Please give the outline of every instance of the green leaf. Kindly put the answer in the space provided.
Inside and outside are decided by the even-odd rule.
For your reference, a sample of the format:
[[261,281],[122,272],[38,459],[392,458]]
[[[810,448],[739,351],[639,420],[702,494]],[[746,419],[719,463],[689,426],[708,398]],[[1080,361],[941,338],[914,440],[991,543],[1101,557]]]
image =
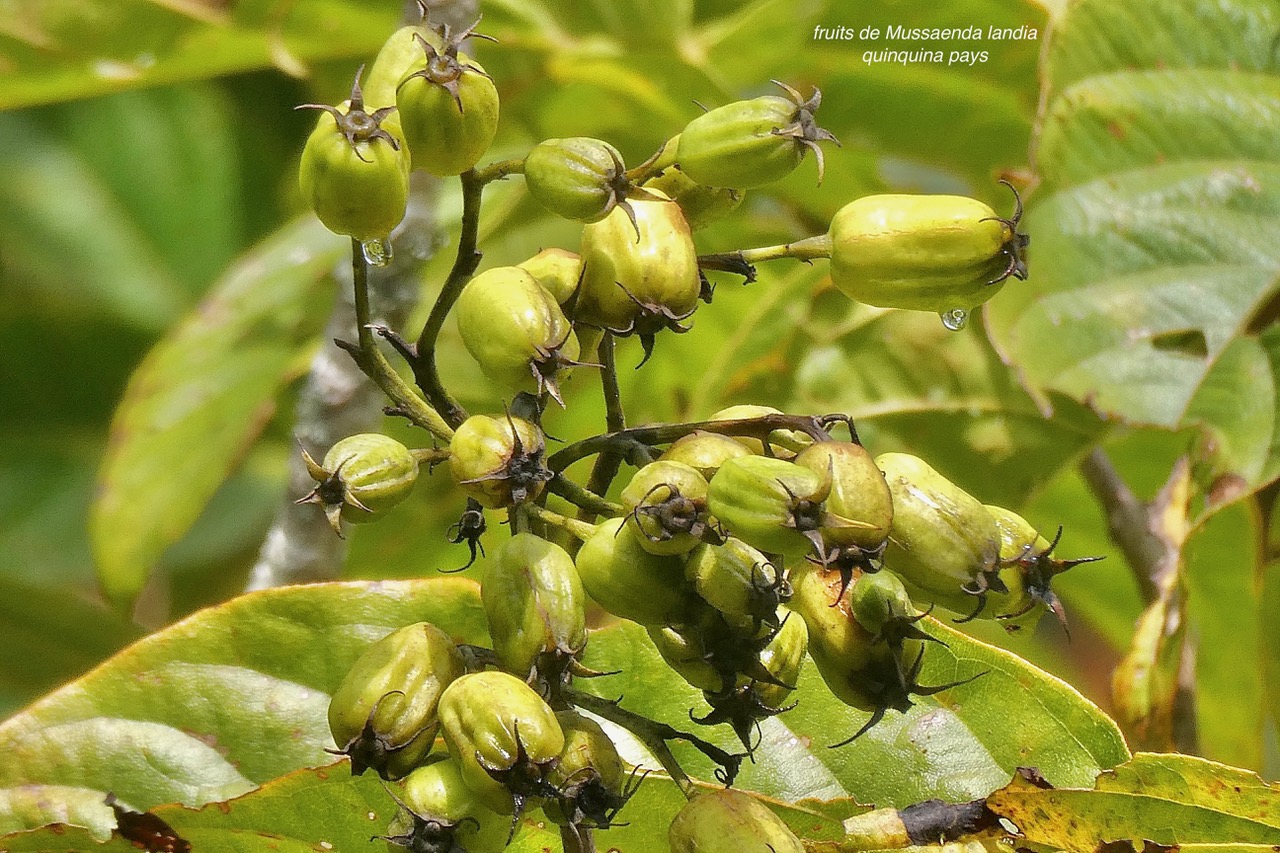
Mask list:
[[[437,623],[460,641],[484,642],[484,617],[474,582],[451,578],[425,581],[327,584],[258,592],[200,613],[136,644],[99,668],[0,725],[0,750],[10,759],[0,770],[0,832],[20,831],[53,822],[74,822],[104,838],[112,823],[100,800],[108,789],[136,809],[177,801],[194,805],[231,799],[292,770],[329,763],[332,744],[326,721],[328,695],[365,645],[402,625],[422,619]],[[1128,757],[1114,725],[1070,688],[1010,655],[934,623],[929,630],[950,644],[931,655],[923,676],[933,684],[990,669],[977,681],[925,700],[905,716],[894,715],[851,746],[829,751],[825,744],[860,726],[866,716],[836,702],[813,671],[802,678],[799,708],[762,726],[765,747],[741,778],[744,786],[781,801],[856,797],[901,806],[934,796],[966,800],[999,787],[1018,764],[1035,763],[1060,784],[1088,784],[1099,771]],[[640,627],[624,622],[593,633],[587,665],[624,669],[623,674],[581,683],[602,696],[624,695],[624,706],[687,729],[689,708],[701,706],[700,695],[666,667]],[[657,784],[631,816],[634,829],[618,830],[630,850],[647,850],[659,820],[669,820],[682,803],[679,795]],[[794,824],[826,838],[834,831],[830,809],[780,804]],[[698,731],[730,746],[733,736],[722,727]],[[708,763],[690,756],[689,769],[709,780]]]
[[207,299],[152,350],[132,378],[113,421],[110,446],[99,475],[100,490],[91,512],[91,535],[102,584],[109,597],[121,604],[133,599],[164,549],[182,536],[255,438],[273,411],[276,395],[321,325],[329,288],[328,272],[348,247],[308,216],[269,239],[231,268]]
[[1189,610],[1199,642],[1196,660],[1196,703],[1202,756],[1256,771],[1263,768],[1263,722],[1265,718],[1264,664],[1249,665],[1265,659],[1262,635],[1268,622],[1274,621],[1259,600],[1256,583],[1261,573],[1257,551],[1241,544],[1258,542],[1261,524],[1255,507],[1248,503],[1239,503],[1209,519],[1189,540],[1186,549]]
[[32,699],[83,673],[140,635],[138,627],[125,622],[102,606],[81,599],[76,591],[20,582],[0,574],[0,633],[6,640],[6,666],[0,672],[0,692]]
[[987,799],[988,807],[1014,823],[1031,842],[1068,850],[1095,849],[1100,842],[1127,841],[1141,845],[1145,840],[1165,845],[1208,844],[1280,844],[1280,787],[1269,785],[1252,773],[1191,756],[1141,753],[1127,763],[1100,775],[1095,790],[1046,790],[1019,778]]
[[108,5],[82,0],[16,0],[5,5],[4,23],[0,25],[0,58],[4,59],[0,83],[0,110],[96,95],[127,89],[207,78],[274,65],[298,76],[307,72],[307,64],[333,58],[371,56],[398,22],[402,3],[386,0],[370,3],[351,0],[250,0],[229,4],[207,0],[119,0]]
[[[982,644],[933,620],[926,620],[927,630],[948,646],[931,646],[921,678],[924,683],[943,684],[986,671],[987,675],[931,698],[922,697],[905,716],[893,712],[850,746],[827,748],[859,729],[868,715],[848,708],[832,696],[812,666],[804,668],[796,694],[798,708],[761,723],[761,744],[754,764],[743,766],[740,786],[788,801],[811,798],[828,800],[852,796],[858,801],[900,807],[936,797],[955,802],[981,797],[1003,784],[1017,766],[1036,765],[1059,784],[1089,784],[1099,771],[1124,761],[1129,756],[1116,725],[1069,686],[1007,652]],[[699,691],[673,678],[643,629],[627,622],[593,636],[585,662],[594,669],[621,670],[620,675],[583,682],[581,688],[609,698],[623,697],[623,707],[679,727],[687,725],[687,713],[704,714],[708,710]],[[698,754],[678,744],[672,748],[691,771],[707,779],[712,769]],[[731,733],[708,728],[697,733],[728,749],[741,748]]]
[[110,812],[100,808],[104,793],[110,790],[136,809],[177,801],[191,805],[227,800],[295,769],[329,764],[334,759],[324,750],[334,747],[327,725],[328,696],[366,645],[402,625],[426,619],[445,627],[459,642],[485,642],[484,618],[475,583],[458,578],[426,582],[316,585],[254,593],[197,614],[126,649],[99,668],[0,724],[0,750],[8,757],[0,769],[0,832],[10,832],[54,822],[74,822],[104,837],[111,827]]
[[77,151],[24,114],[0,114],[0,164],[6,175],[0,194],[7,215],[0,221],[0,244],[17,274],[7,273],[21,292],[28,291],[37,304],[67,302],[89,311],[105,313],[119,322],[148,331],[156,331],[181,312],[190,298],[149,239],[102,176],[94,172]]
[[1276,377],[1270,363],[1270,345],[1253,336],[1254,318],[1274,294],[1280,266],[1280,140],[1273,130],[1280,119],[1280,78],[1266,72],[1280,18],[1274,5],[1260,0],[1232,0],[1219,4],[1083,0],[1072,5],[1056,28],[1045,65],[1048,98],[1036,150],[1041,182],[1025,225],[1035,240],[1030,280],[1001,294],[987,311],[994,340],[1037,393],[1062,392],[1117,420],[1166,428],[1203,426],[1218,448],[1205,475],[1205,487],[1236,484],[1227,497],[1258,488],[1280,474],[1270,454],[1276,430]]

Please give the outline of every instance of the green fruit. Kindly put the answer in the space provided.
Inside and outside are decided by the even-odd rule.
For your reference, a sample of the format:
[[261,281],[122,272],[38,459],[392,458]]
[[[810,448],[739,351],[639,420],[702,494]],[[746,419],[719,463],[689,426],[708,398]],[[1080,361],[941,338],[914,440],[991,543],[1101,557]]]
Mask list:
[[826,500],[827,519],[821,531],[824,541],[831,545],[853,545],[868,551],[876,551],[883,545],[888,534],[893,515],[893,502],[884,476],[865,449],[851,442],[835,441],[821,441],[813,444],[795,456],[795,463],[820,473],[829,473],[831,477],[831,491]]
[[1005,594],[988,594],[994,600],[990,611],[1008,631],[1013,632],[1035,625],[1046,608],[1052,610],[1066,630],[1066,616],[1061,601],[1051,587],[1052,579],[1057,575],[1077,565],[1100,560],[1100,556],[1063,560],[1055,558],[1053,554],[1062,532],[1060,527],[1052,542],[1040,535],[1030,523],[1016,513],[1001,507],[987,505],[987,509],[996,521],[1000,536],[1000,578],[1009,591]]
[[468,850],[499,849],[505,845],[507,828],[497,815],[481,805],[463,779],[458,765],[453,759],[445,759],[417,769],[403,780],[402,789],[396,799],[402,807],[384,837],[391,853],[407,848],[412,853],[464,853]]
[[529,273],[547,290],[560,305],[566,304],[577,291],[582,269],[581,258],[576,254],[559,248],[550,248],[541,251],[517,266]]
[[410,450],[394,439],[378,433],[365,433],[347,437],[334,444],[319,465],[303,448],[304,463],[318,486],[296,503],[317,503],[323,508],[333,529],[341,536],[340,520],[358,523],[376,520],[409,495],[415,484],[418,472],[418,462]]
[[594,534],[583,544],[576,558],[576,566],[586,592],[605,609],[617,616],[645,625],[664,625],[681,622],[696,597],[685,581],[681,560],[652,554],[643,547],[641,540],[620,517],[601,522]]
[[789,575],[793,594],[788,606],[807,623],[810,655],[817,661],[821,657],[827,665],[823,674],[833,669],[855,671],[869,663],[872,647],[877,639],[877,632],[869,628],[854,616],[849,597],[843,594],[847,585],[838,572],[824,569],[818,564],[804,563],[796,566]]
[[617,206],[624,203],[631,188],[621,156],[613,146],[601,140],[584,137],[545,140],[534,147],[525,159],[524,174],[529,192],[542,206],[558,216],[585,223],[597,222],[605,217]]
[[957,309],[967,310],[992,298],[1010,275],[1026,278],[1024,254],[1029,238],[1017,232],[1021,206],[1012,220],[1002,219],[988,206],[972,198],[944,195],[881,195],[859,198],[840,209],[832,220],[829,232],[831,243],[831,275],[833,283],[850,298],[870,305],[945,313]]
[[789,612],[782,615],[779,628],[767,645],[759,652],[759,660],[763,669],[772,677],[772,681],[755,681],[754,687],[758,701],[767,708],[782,709],[798,682],[808,648],[808,628],[803,618],[797,614]]
[[487,562],[481,591],[494,651],[506,670],[523,675],[533,672],[536,664],[547,675],[558,675],[585,647],[587,640],[585,605],[586,597],[572,558],[563,548],[529,533],[518,533],[502,544]]
[[999,577],[1000,531],[993,516],[982,504],[917,457],[899,453],[885,453],[874,461],[884,473],[893,498],[894,514],[883,565],[903,578],[913,596],[957,612],[976,614],[986,590],[1007,591]]
[[[779,429],[768,433],[771,455],[790,458],[813,442],[809,436],[793,430]],[[771,415],[782,415],[781,411],[772,407],[746,404],[727,407],[713,414],[706,420],[713,421],[749,420]],[[733,436],[733,440],[737,441],[755,455],[766,455],[764,445],[760,439],[746,436]]]
[[564,749],[564,736],[554,713],[544,700],[521,680],[504,672],[486,671],[465,675],[453,682],[439,699],[439,718],[442,731],[465,782],[483,805],[501,814],[519,814],[528,798],[546,792],[545,777]]
[[469,418],[458,428],[450,442],[449,467],[454,480],[473,499],[486,508],[500,508],[538,498],[552,474],[543,466],[544,440],[541,430],[530,422],[514,417],[500,418],[476,414]]
[[710,656],[700,625],[696,623],[687,625],[648,626],[647,632],[664,661],[693,687],[712,693],[717,693],[733,687],[738,681],[735,673],[723,671],[708,660]]
[[723,545],[700,544],[685,560],[685,575],[702,599],[719,611],[730,624],[757,630],[762,624],[778,626],[776,614],[778,605],[789,598],[790,590],[783,571],[772,564],[764,554],[737,538],[729,537]]
[[711,481],[709,503],[712,515],[733,535],[763,552],[798,559],[822,548],[819,530],[826,514],[822,504],[830,490],[831,477],[777,458],[750,456],[725,461]]
[[575,320],[623,335],[638,334],[648,350],[656,333],[666,327],[678,332],[688,330],[680,322],[690,316],[696,307],[701,288],[696,252],[689,227],[678,206],[669,200],[631,200],[634,223],[620,207],[601,220],[583,227],[581,253],[583,268]]
[[555,824],[607,828],[634,790],[634,786],[628,786],[629,776],[614,744],[598,723],[573,710],[559,711],[556,716],[565,737],[565,745],[557,763],[547,776],[547,782],[560,793],[548,801],[542,809]]
[[705,186],[694,181],[677,167],[671,166],[643,184],[645,188],[660,191],[679,205],[691,229],[698,230],[726,217],[739,207],[745,197],[745,192],[736,189]]
[[677,155],[678,167],[693,181],[711,187],[746,189],[772,183],[785,177],[797,168],[806,152],[812,150],[818,163],[819,183],[823,177],[824,163],[819,141],[837,141],[829,132],[817,126],[814,115],[821,102],[821,93],[816,89],[807,101],[794,89],[779,82],[789,97],[769,96],[739,101],[711,110],[689,122],[681,133]]
[[694,469],[679,462],[658,461],[641,468],[620,494],[628,525],[642,547],[653,554],[665,556],[683,555],[699,545],[708,530],[707,498],[708,484],[704,477]]
[[457,49],[460,41],[475,34],[469,30],[447,39],[443,50],[419,35],[415,38],[421,50],[417,59],[408,69],[398,85],[396,100],[407,145],[412,157],[413,167],[437,176],[457,175],[474,167],[492,143],[498,126],[499,97],[493,82],[480,64]]
[[447,687],[464,673],[463,658],[448,634],[425,621],[398,629],[364,650],[332,695],[327,718],[335,741],[350,758],[354,776],[371,768],[385,779],[401,778],[418,766],[431,750],[436,735],[438,703]]
[[555,298],[528,272],[518,267],[498,267],[479,274],[465,286],[455,306],[459,331],[466,347],[486,375],[509,389],[541,395],[545,391],[563,405],[558,384],[579,356],[578,340]]
[[438,51],[446,50],[445,41],[440,33],[430,27],[425,19],[420,23],[401,27],[385,41],[370,68],[365,80],[364,89],[366,102],[373,106],[394,106],[396,102],[396,89],[411,67],[423,59],[423,49],[417,39],[422,38]]
[[674,442],[660,457],[660,461],[667,461],[683,463],[697,470],[705,479],[710,480],[722,464],[729,459],[750,455],[751,451],[738,441],[728,436],[701,431],[697,431]]
[[299,181],[302,194],[323,224],[331,231],[363,241],[385,240],[404,217],[408,193],[409,157],[403,146],[398,117],[393,115],[395,107],[383,107],[371,113],[366,112],[357,74],[350,99],[337,107],[308,103],[299,107],[323,110],[304,147],[299,170]]
[[672,853],[745,853],[749,851],[763,853],[803,853],[805,849],[799,839],[776,814],[753,796],[734,789],[722,789],[703,794],[689,801],[676,816],[669,828],[668,841]]

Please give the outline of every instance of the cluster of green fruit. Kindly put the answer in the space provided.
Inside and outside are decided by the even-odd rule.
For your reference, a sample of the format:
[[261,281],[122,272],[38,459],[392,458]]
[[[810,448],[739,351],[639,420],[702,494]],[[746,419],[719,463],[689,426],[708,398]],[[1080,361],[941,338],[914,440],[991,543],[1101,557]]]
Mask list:
[[[1047,609],[1062,610],[1048,583],[1055,574],[1079,561],[1057,561],[1051,544],[1015,512],[982,504],[916,457],[892,452],[873,459],[858,443],[833,439],[824,431],[771,430],[761,438],[730,436],[739,427],[769,426],[780,414],[762,407],[736,407],[715,414],[635,472],[621,492],[621,514],[593,526],[539,511],[582,540],[575,559],[564,546],[531,532],[517,532],[483,562],[481,592],[492,642],[492,652],[471,650],[471,675],[451,641],[429,624],[402,629],[370,648],[335,693],[331,710],[332,732],[358,772],[372,766],[390,779],[409,774],[402,797],[411,826],[392,833],[393,842],[447,829],[453,844],[462,817],[518,812],[526,801],[542,802],[551,820],[571,826],[607,827],[629,794],[628,776],[608,735],[573,708],[566,687],[583,669],[589,598],[617,617],[643,624],[663,659],[702,694],[712,710],[698,722],[731,725],[749,754],[759,720],[784,712],[807,656],[837,698],[872,715],[857,737],[890,710],[907,711],[914,695],[937,693],[961,683],[925,686],[916,681],[932,638],[920,628],[921,606],[996,617],[1012,630],[1030,624]],[[449,460],[454,477],[482,506],[516,511],[535,502],[550,474],[542,460],[542,433],[529,421],[473,416],[455,436]],[[409,450],[382,435],[335,446],[318,475],[338,483],[333,505],[383,510],[385,496],[402,496],[416,464]],[[440,726],[451,758],[423,767]]]
[[[402,628],[367,648],[333,695],[329,724],[355,774],[369,769],[396,781],[403,810],[385,839],[415,852],[499,849],[505,832],[498,817],[536,805],[574,837],[610,825],[639,783],[572,687],[574,677],[594,674],[582,664],[592,600],[615,617],[642,624],[666,664],[702,693],[711,711],[697,722],[732,726],[746,752],[734,756],[668,726],[633,735],[688,740],[721,764],[729,784],[741,759],[752,756],[760,721],[785,711],[807,657],[838,699],[872,715],[860,734],[891,710],[906,711],[913,697],[957,686],[918,683],[931,637],[918,624],[935,605],[969,618],[991,615],[1013,630],[1061,608],[1049,587],[1053,576],[1068,566],[1030,524],[1008,510],[985,506],[917,458],[896,453],[873,458],[857,442],[831,436],[843,418],[794,416],[758,406],[733,406],[699,423],[625,429],[611,411],[610,431],[548,456],[540,417],[549,400],[565,405],[562,385],[575,367],[602,369],[609,398],[613,337],[636,335],[648,355],[662,330],[681,332],[700,300],[711,301],[705,270],[752,272],[751,263],[780,258],[830,258],[832,282],[858,302],[939,313],[955,329],[1009,277],[1026,277],[1020,203],[1008,220],[976,200],[954,196],[871,195],[838,211],[827,233],[781,246],[699,257],[692,232],[736,209],[747,190],[785,178],[813,151],[821,180],[825,132],[815,120],[821,94],[758,97],[713,109],[691,121],[647,161],[628,170],[615,147],[593,138],[546,139],[521,159],[476,171],[496,132],[499,101],[492,79],[460,47],[475,31],[432,30],[425,22],[396,31],[342,106],[306,105],[324,111],[303,152],[300,184],[323,224],[357,243],[357,269],[390,259],[389,235],[404,217],[410,169],[462,177],[464,187],[520,172],[532,197],[553,213],[583,224],[580,250],[548,249],[521,263],[472,274],[479,256],[463,234],[454,292],[447,283],[432,315],[455,314],[462,340],[484,373],[514,395],[503,416],[440,410],[432,432],[448,446],[415,451],[380,433],[350,436],[331,447],[320,462],[303,454],[317,486],[301,501],[320,504],[333,527],[380,518],[411,493],[422,462],[444,462],[469,506],[454,530],[475,556],[490,510],[503,513],[514,534],[483,561],[481,592],[493,648],[459,646],[430,623]],[[674,851],[729,850],[764,837],[773,851],[803,849],[783,823],[750,796],[727,791],[695,797],[670,827]],[[427,399],[451,401],[421,364],[434,339],[424,332],[425,353],[399,342]],[[571,463],[598,453],[593,480],[581,487],[564,473]],[[636,469],[613,502],[609,488],[623,460]],[[547,508],[550,492],[578,506],[577,519]],[[688,782],[677,764],[663,768]],[[433,752],[440,733],[448,753]]]

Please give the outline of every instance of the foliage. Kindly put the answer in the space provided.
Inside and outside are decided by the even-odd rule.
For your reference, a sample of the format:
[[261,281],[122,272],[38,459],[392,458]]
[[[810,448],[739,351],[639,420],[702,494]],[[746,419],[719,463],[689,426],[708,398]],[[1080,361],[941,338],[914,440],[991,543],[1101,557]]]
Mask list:
[[[1009,212],[1000,176],[1034,182],[1024,226],[1033,237],[1030,280],[1010,283],[965,331],[951,333],[932,315],[853,304],[830,285],[826,264],[761,263],[753,285],[714,272],[715,298],[685,335],[664,334],[644,369],[638,341],[619,342],[619,387],[631,424],[701,420],[723,406],[751,401],[798,413],[847,412],[869,449],[917,453],[982,501],[1017,508],[1042,532],[1063,526],[1062,556],[1109,555],[1060,578],[1073,641],[1048,619],[1032,637],[928,618],[925,631],[944,640],[919,676],[928,685],[988,674],[891,715],[850,746],[828,750],[867,720],[832,696],[811,666],[800,678],[797,709],[761,723],[761,745],[737,784],[760,795],[814,851],[869,849],[845,836],[866,808],[977,800],[1018,826],[1033,849],[1092,850],[1102,841],[1250,849],[1279,844],[1276,779],[1280,629],[1267,615],[1280,596],[1270,509],[1280,468],[1280,334],[1276,330],[1280,161],[1276,41],[1280,12],[1269,0],[1131,0],[907,2],[879,10],[830,0],[672,1],[665,16],[636,3],[484,0],[484,29],[500,42],[475,48],[503,98],[498,140],[483,162],[521,156],[545,137],[600,136],[637,164],[707,106],[764,94],[770,77],[822,87],[821,121],[840,141],[817,188],[811,160],[696,236],[703,254],[788,242],[820,233],[845,201],[875,192],[956,192]],[[290,110],[303,101],[335,102],[396,24],[400,3],[330,0],[20,3],[0,30],[0,160],[6,168],[0,236],[0,364],[0,518],[0,626],[12,659],[1,672],[0,850],[125,850],[104,793],[164,818],[197,849],[363,849],[397,809],[384,786],[336,762],[325,716],[329,695],[364,646],[403,624],[429,619],[464,643],[488,642],[475,581],[435,576],[466,561],[443,533],[465,507],[441,470],[382,523],[352,528],[344,581],[239,595],[285,485],[295,397],[333,304],[330,272],[350,248],[304,212],[293,178],[308,119]],[[709,709],[634,623],[608,620],[592,632],[584,663],[619,674],[581,683],[586,691],[678,728]],[[861,50],[903,46],[814,39],[814,26],[1032,26],[1039,39],[988,43],[990,59],[974,66],[867,64]],[[576,249],[578,226],[547,214],[514,178],[488,186],[479,233],[485,268],[517,262],[550,245]],[[1113,542],[1087,463],[1101,449],[1159,521],[1153,536],[1171,571],[1149,589],[1141,556]],[[651,850],[684,800],[676,781],[655,773],[598,844],[621,851]],[[438,361],[463,406],[486,412],[501,395],[447,324]],[[601,431],[605,413],[592,376],[578,370],[569,409],[547,411],[546,433],[572,439]],[[536,813],[524,818],[509,850],[555,849],[559,833]],[[452,179],[439,189],[439,220],[456,246],[463,193]],[[424,266],[420,323],[454,259],[442,250]],[[700,780],[713,778],[714,763],[680,742],[675,755]],[[1177,740],[1171,721],[1197,707],[1198,745]],[[652,762],[643,745],[614,728],[627,760]],[[726,751],[738,743],[726,725],[698,731]],[[385,429],[417,447],[431,442],[390,418]],[[1035,765],[1052,789],[1017,771]]]

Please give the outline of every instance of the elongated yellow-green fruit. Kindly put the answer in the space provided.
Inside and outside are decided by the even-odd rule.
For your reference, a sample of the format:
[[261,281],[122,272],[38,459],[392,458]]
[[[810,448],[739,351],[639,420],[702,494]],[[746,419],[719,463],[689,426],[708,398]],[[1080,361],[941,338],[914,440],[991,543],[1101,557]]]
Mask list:
[[837,212],[830,225],[832,282],[852,299],[874,306],[920,310],[942,313],[955,309],[970,309],[997,295],[1009,273],[1025,277],[1025,266],[1010,269],[1011,258],[1025,247],[1025,238],[985,204],[973,198],[949,195],[874,195],[852,201]]
[[893,498],[894,514],[883,564],[901,577],[915,597],[966,615],[975,609],[978,595],[993,587],[999,591],[998,577],[1001,536],[995,520],[983,504],[917,457],[901,453],[885,453],[874,460],[883,472]]

